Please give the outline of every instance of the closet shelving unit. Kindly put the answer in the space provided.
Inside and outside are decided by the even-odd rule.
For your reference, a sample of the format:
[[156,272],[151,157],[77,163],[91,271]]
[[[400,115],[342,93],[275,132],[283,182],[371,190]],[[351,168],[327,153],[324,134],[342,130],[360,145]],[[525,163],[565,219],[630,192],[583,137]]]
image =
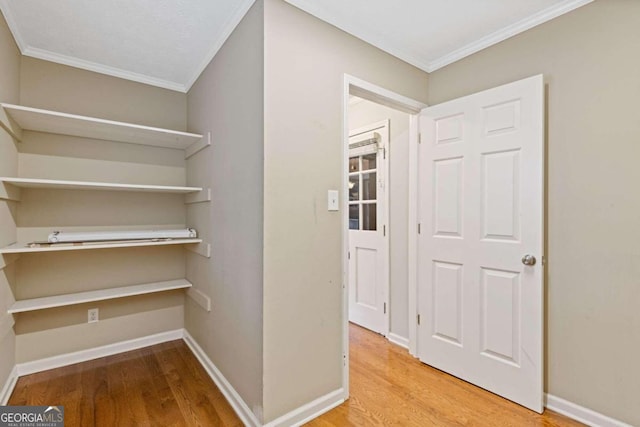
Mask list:
[[[209,145],[211,141],[204,141],[202,135],[166,129],[59,112],[10,104],[0,103],[4,116],[0,121],[0,127],[4,128],[16,141],[21,142],[23,130],[49,133],[117,142],[183,150],[187,158]],[[21,189],[52,189],[94,191],[115,191],[184,194],[184,203],[196,203],[210,200],[210,190],[196,187],[136,184],[84,181],[78,181],[15,177],[0,177],[1,197],[19,202]],[[188,288],[192,286],[186,279],[140,284],[121,287],[20,300],[16,301],[8,310],[11,314],[78,304]],[[32,245],[26,242],[19,242],[0,249],[0,255],[18,256],[29,253],[140,247],[146,246],[183,245],[187,248],[204,256],[210,256],[210,247],[199,238],[185,239],[103,242],[86,244]]]

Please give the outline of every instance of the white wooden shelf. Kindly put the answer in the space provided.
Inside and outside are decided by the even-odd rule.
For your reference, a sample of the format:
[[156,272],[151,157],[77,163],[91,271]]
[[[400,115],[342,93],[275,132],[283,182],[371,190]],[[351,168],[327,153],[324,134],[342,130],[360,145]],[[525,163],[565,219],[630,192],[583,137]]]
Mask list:
[[156,240],[134,241],[100,242],[76,244],[73,243],[69,244],[64,243],[51,245],[40,245],[36,246],[23,243],[17,243],[0,249],[0,254],[15,254],[64,251],[89,250],[136,247],[155,246],[193,244],[202,243],[202,239],[172,239],[170,240]]
[[[172,130],[89,117],[3,103],[0,104],[8,116],[23,130],[27,130],[113,141],[177,149],[185,149],[202,139],[202,135]],[[5,124],[5,128],[12,129],[11,124]],[[14,136],[18,136],[19,132],[14,132]]]
[[183,279],[169,281],[152,283],[84,292],[23,300],[17,301],[8,309],[8,313],[11,314],[32,311],[99,301],[167,291],[178,289],[190,288],[193,284]]
[[13,185],[17,187],[24,188],[57,189],[90,190],[124,191],[147,192],[180,193],[184,194],[200,192],[203,188],[195,187],[166,186],[131,184],[125,184],[83,181],[73,181],[42,179],[7,177],[0,177],[0,182]]

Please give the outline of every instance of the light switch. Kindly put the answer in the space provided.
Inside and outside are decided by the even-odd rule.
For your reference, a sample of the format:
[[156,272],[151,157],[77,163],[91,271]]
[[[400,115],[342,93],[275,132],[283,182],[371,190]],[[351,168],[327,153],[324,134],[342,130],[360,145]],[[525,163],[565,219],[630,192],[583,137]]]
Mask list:
[[339,194],[338,190],[328,190],[328,211],[339,211]]

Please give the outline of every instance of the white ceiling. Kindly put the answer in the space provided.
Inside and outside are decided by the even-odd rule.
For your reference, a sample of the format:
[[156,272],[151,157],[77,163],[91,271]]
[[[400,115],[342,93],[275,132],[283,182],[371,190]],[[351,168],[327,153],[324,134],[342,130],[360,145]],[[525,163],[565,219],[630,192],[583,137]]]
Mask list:
[[242,18],[254,0],[8,0],[0,0],[0,7],[23,54],[30,56],[179,91],[187,91]]
[[407,0],[403,1],[383,0],[349,0],[346,8],[344,0],[284,0],[313,15],[427,72],[431,72],[542,23],[589,3],[594,0]]
[[[187,91],[219,49],[255,0],[0,0],[0,7],[23,54],[30,56],[183,92]],[[432,71],[592,1],[588,0],[406,0],[402,2],[384,0],[285,0],[290,3],[426,71]]]

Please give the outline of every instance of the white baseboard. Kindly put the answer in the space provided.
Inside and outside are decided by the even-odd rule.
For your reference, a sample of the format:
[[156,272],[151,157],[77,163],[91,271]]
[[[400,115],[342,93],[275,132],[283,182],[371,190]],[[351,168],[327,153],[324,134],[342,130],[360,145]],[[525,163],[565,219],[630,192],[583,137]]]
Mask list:
[[558,397],[550,394],[545,394],[545,404],[546,408],[593,427],[632,427],[632,426],[621,421],[612,418]]
[[245,426],[254,427],[260,427],[262,424],[234,388],[209,358],[201,347],[197,343],[193,337],[184,329],[183,335],[183,339],[212,379],[218,388],[223,394]]
[[268,423],[263,427],[298,427],[325,413],[338,406],[344,402],[344,389],[340,388],[294,410]]
[[6,405],[14,389],[16,384],[19,377],[17,368],[18,367],[14,366],[7,379],[4,386],[0,392],[0,406]]
[[389,333],[386,338],[391,342],[404,348],[408,350],[409,348],[409,339],[398,335],[393,333]]
[[183,338],[184,329],[179,329],[172,331],[164,332],[144,337],[93,348],[33,361],[22,363],[16,365],[18,375],[21,376],[78,363],[116,354],[141,348],[165,342]]
[[[185,329],[183,339],[197,358],[245,425],[251,427],[262,427],[263,425],[237,392],[206,354],[191,335]],[[334,408],[344,402],[344,390],[341,388],[332,392],[294,410],[264,425],[264,427],[297,427],[326,412]]]

